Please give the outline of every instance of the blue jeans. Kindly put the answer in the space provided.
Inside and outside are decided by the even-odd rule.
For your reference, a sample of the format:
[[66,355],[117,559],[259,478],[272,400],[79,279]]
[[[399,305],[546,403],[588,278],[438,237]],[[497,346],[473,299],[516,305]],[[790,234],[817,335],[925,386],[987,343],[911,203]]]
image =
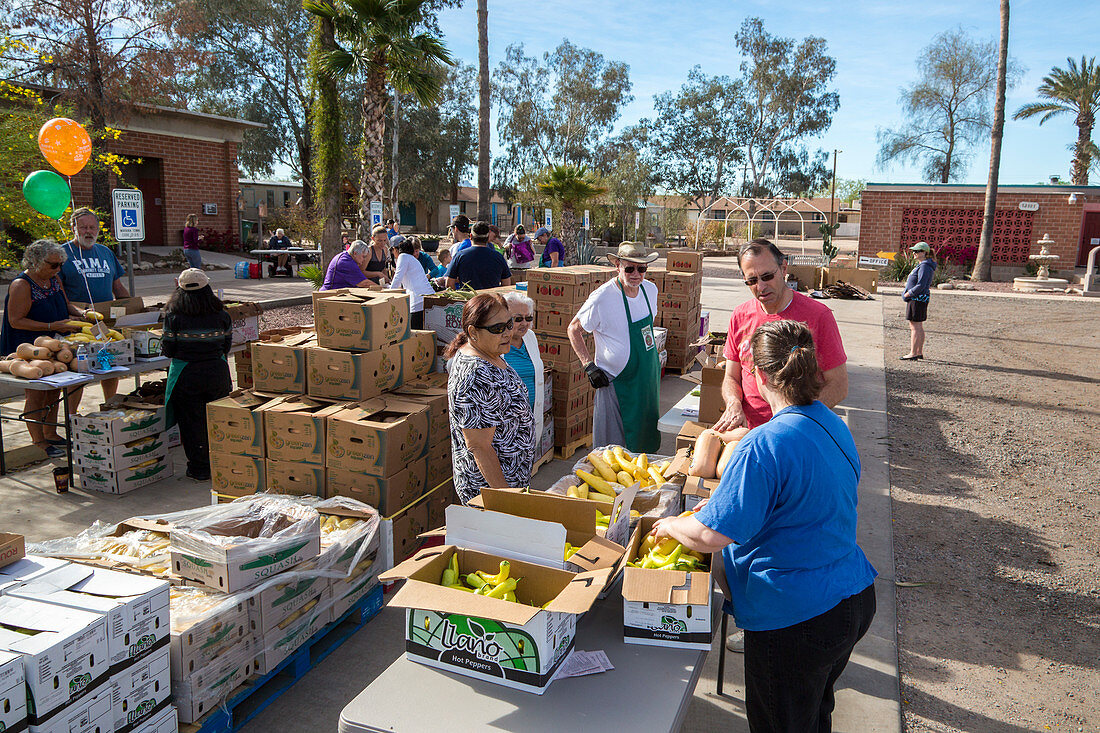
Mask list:
[[192,268],[202,269],[203,266],[201,256],[201,251],[197,249],[192,249],[184,248],[183,250],[184,256]]
[[833,687],[847,663],[855,644],[866,634],[876,609],[875,593],[873,584],[858,594],[848,597],[823,614],[790,627],[769,631],[745,631],[746,713],[751,733],[830,733],[831,715],[835,705]]

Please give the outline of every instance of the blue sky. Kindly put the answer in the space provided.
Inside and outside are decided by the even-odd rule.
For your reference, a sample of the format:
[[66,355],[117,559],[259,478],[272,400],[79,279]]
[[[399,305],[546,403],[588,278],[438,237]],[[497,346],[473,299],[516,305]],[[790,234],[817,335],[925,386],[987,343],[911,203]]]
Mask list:
[[[840,149],[837,177],[886,182],[919,182],[920,170],[896,165],[884,170],[876,168],[876,129],[901,124],[898,90],[915,79],[918,53],[941,31],[959,26],[976,37],[993,40],[999,34],[999,3],[995,0],[971,2],[859,0],[780,3],[755,0],[736,2],[718,0],[650,2],[611,0],[558,0],[551,2],[489,0],[490,66],[495,69],[509,43],[522,42],[529,56],[554,49],[564,38],[629,65],[635,100],[623,110],[620,127],[652,114],[653,94],[680,87],[696,63],[708,74],[738,75],[740,59],[732,39],[744,18],[758,15],[772,34],[800,39],[810,34],[823,37],[837,62],[835,85],[842,103],[829,131],[807,143],[811,148]],[[1011,114],[1023,104],[1036,100],[1034,90],[1053,66],[1065,66],[1066,56],[1097,55],[1100,3],[1093,0],[1013,0],[1010,27],[1010,54],[1027,70],[1017,87],[1009,91],[1000,180],[1004,184],[1035,183],[1055,174],[1069,179],[1071,152],[1066,148],[1077,136],[1070,116],[1050,120],[1040,128],[1036,119],[1012,122]],[[476,1],[467,0],[461,8],[445,11],[440,19],[449,49],[463,62],[477,66]],[[985,183],[988,169],[989,144],[981,143],[962,182]]]

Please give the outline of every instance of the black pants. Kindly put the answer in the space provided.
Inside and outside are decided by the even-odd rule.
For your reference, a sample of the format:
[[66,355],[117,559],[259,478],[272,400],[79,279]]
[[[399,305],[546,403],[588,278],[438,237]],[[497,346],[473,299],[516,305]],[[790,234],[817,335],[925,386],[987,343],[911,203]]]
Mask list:
[[410,327],[414,330],[423,330],[423,325],[424,315],[423,311],[410,313]]
[[862,592],[845,599],[825,613],[796,625],[772,631],[746,631],[744,655],[746,687],[746,709],[750,730],[754,733],[830,733],[831,715],[835,704],[833,687],[847,663],[854,646],[867,632],[876,609],[873,583]]
[[222,359],[188,363],[176,382],[171,397],[173,412],[180,429],[182,443],[188,462],[188,473],[198,476],[207,476],[210,472],[209,450],[206,415],[206,404],[230,394],[232,387],[228,363]]

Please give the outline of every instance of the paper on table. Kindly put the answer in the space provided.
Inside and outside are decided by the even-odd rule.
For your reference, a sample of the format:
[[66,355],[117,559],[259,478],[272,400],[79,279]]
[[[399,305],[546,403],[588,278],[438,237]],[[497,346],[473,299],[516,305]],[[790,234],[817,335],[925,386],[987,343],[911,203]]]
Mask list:
[[681,415],[688,418],[698,418],[699,414],[699,407],[686,407],[681,410]]
[[573,650],[555,674],[555,679],[595,674],[614,669],[605,652],[601,650],[589,652]]
[[64,372],[43,377],[36,381],[47,383],[60,387],[86,382],[91,378],[84,374],[70,371]]
[[130,371],[126,366],[115,366],[105,370],[97,369],[89,369],[90,373],[99,375],[103,374],[107,374],[117,372],[121,372],[125,373]]

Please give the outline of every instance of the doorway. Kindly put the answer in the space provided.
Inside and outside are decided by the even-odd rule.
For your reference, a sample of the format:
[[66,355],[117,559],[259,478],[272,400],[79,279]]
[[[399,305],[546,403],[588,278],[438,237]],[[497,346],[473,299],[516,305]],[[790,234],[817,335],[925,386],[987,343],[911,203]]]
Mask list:
[[1100,210],[1095,211],[1086,211],[1083,215],[1081,234],[1077,256],[1076,267],[1086,267],[1088,256],[1092,248],[1100,245]]
[[[143,157],[141,163],[132,163],[122,167],[122,178],[124,183],[137,188],[142,192],[144,215],[145,239],[141,244],[149,246],[166,246],[166,229],[164,192],[162,172],[162,163],[160,159]],[[183,222],[179,222],[179,228],[182,232]]]

